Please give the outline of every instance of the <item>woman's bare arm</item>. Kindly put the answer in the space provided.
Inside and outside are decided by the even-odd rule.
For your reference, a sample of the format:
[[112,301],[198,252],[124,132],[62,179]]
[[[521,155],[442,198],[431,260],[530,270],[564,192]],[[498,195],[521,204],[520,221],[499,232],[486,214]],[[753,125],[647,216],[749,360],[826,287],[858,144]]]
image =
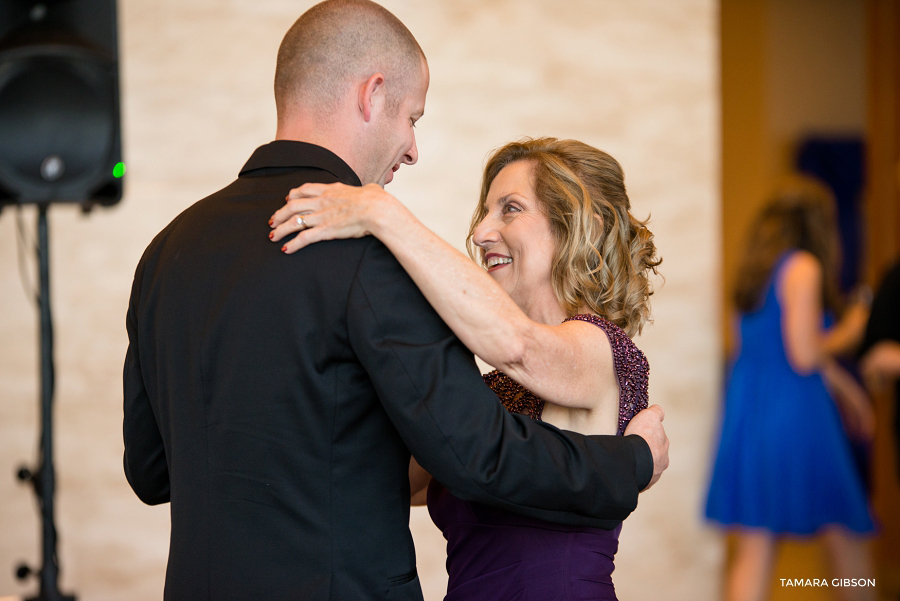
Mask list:
[[826,332],[823,344],[824,351],[830,356],[841,356],[850,354],[855,352],[862,342],[870,311],[870,304],[864,301],[857,301],[848,307],[839,321]]
[[782,327],[785,350],[790,364],[798,373],[807,374],[820,370],[843,416],[848,429],[853,436],[866,439],[871,438],[874,431],[874,418],[871,407],[863,390],[850,375],[831,358],[828,352],[828,333],[822,329],[823,314],[821,296],[822,267],[817,259],[810,253],[799,251],[792,256],[785,265],[780,291],[783,319]]
[[[597,389],[605,383],[604,376],[611,371],[612,355],[605,334],[595,326],[577,321],[551,326],[532,321],[485,271],[426,227],[399,201],[375,184],[360,188],[335,184],[307,184],[292,192],[289,202],[273,216],[273,240],[279,241],[290,233],[299,232],[297,236],[284,244],[285,252],[292,252],[319,240],[375,235],[388,247],[442,318],[472,352],[502,371],[540,397],[563,407],[594,408],[598,400]],[[302,215],[305,228],[296,219]]]
[[785,349],[789,361],[794,370],[802,374],[809,374],[820,368],[825,357],[825,333],[822,328],[823,313],[821,295],[822,269],[818,260],[810,252],[798,251],[787,260],[778,291],[782,308],[782,331]]

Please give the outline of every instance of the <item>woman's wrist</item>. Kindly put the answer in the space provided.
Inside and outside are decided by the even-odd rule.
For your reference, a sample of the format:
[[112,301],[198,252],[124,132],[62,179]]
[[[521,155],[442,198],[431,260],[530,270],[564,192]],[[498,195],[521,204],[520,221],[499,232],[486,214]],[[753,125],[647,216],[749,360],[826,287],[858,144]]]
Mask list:
[[364,224],[366,230],[386,244],[389,238],[404,229],[404,225],[411,213],[402,203],[387,192],[377,195],[374,200],[368,204],[364,218]]

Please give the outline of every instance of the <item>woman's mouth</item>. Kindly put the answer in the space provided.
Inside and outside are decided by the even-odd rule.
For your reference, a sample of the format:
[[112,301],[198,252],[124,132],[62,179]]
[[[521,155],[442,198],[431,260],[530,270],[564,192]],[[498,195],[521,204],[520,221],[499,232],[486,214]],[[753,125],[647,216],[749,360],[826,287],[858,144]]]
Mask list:
[[496,254],[489,254],[485,256],[484,262],[488,272],[494,271],[502,268],[511,263],[512,263],[512,258],[507,256]]

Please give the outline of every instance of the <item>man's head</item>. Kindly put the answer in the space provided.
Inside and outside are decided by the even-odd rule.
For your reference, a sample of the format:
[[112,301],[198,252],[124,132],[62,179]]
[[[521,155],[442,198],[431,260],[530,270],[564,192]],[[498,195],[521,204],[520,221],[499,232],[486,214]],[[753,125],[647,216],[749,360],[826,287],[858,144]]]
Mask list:
[[390,12],[369,0],[327,0],[312,7],[297,20],[285,36],[279,49],[275,79],[275,94],[278,117],[278,139],[298,139],[319,144],[337,153],[356,171],[363,183],[388,183],[401,163],[414,164],[418,156],[413,128],[414,121],[422,116],[428,83],[428,70],[423,52],[409,30]]

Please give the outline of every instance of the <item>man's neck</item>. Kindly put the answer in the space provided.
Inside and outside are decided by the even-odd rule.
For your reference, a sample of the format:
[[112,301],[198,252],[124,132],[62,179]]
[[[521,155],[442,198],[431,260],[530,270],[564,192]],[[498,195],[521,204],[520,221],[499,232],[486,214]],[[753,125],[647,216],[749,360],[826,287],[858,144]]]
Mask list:
[[353,150],[353,137],[351,132],[343,131],[348,128],[333,127],[324,120],[319,120],[295,118],[285,123],[279,123],[274,140],[283,140],[298,141],[316,145],[331,151],[344,161],[359,177],[359,171],[356,165],[355,154]]

